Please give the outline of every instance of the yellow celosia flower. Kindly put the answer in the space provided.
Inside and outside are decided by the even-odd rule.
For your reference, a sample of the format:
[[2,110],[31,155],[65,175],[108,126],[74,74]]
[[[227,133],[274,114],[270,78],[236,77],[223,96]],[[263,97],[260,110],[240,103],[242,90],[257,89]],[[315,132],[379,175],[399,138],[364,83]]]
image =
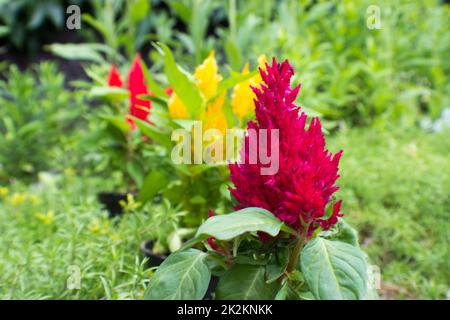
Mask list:
[[219,83],[222,79],[222,76],[218,72],[218,67],[217,62],[215,58],[214,51],[211,51],[208,57],[204,60],[202,64],[195,69],[194,78],[198,87],[204,96],[205,100],[209,100],[216,95]]
[[[194,74],[194,78],[197,86],[202,94],[203,98],[206,102],[216,96],[219,84],[223,77],[218,72],[218,67],[217,62],[215,59],[214,51],[211,51],[208,57],[204,60],[202,64],[197,67]],[[225,101],[225,94],[224,94],[214,100],[209,102],[203,119],[205,124],[204,128],[205,130],[213,128],[217,129],[224,133],[227,127],[227,121],[222,109]],[[169,113],[173,119],[186,119],[189,115],[186,107],[179,97],[173,92],[168,102]]]
[[46,213],[47,214],[39,213],[38,213],[35,215],[37,219],[41,221],[43,224],[48,225],[52,224],[54,221],[55,215],[53,210],[51,210]]
[[173,92],[168,102],[168,107],[171,118],[176,119],[184,119],[188,118],[188,112],[186,107],[179,97],[177,96],[175,92]]
[[20,205],[21,204],[27,200],[27,194],[21,193],[15,193],[10,197],[9,201],[11,205],[16,206]]
[[[231,102],[232,109],[234,114],[236,114],[241,121],[243,120],[253,113],[254,109],[254,104],[253,99],[256,97],[250,86],[256,86],[262,82],[260,74],[258,74],[238,84],[234,87]],[[258,64],[260,68],[265,69],[265,65],[267,60],[265,55],[261,55],[258,59]],[[249,73],[249,68],[247,63],[242,70],[242,74],[244,75]]]
[[4,197],[8,195],[9,193],[9,189],[6,187],[0,187],[0,197]]
[[212,129],[216,129],[220,130],[224,135],[227,128],[227,121],[224,113],[222,109],[225,101],[225,93],[221,95],[211,103],[208,105],[206,113],[205,112],[204,130]]

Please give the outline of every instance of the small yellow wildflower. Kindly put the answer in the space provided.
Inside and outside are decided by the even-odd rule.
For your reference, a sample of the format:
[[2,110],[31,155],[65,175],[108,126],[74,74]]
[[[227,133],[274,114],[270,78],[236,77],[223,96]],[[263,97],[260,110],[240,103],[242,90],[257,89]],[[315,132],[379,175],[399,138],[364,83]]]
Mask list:
[[106,233],[109,229],[109,221],[107,220],[103,221],[103,223],[100,223],[100,220],[96,218],[92,220],[88,226],[88,230],[93,233],[98,234],[102,234]]
[[114,233],[110,235],[110,239],[114,242],[118,242],[120,239],[119,235],[116,233]]
[[122,200],[118,202],[124,209],[125,212],[129,212],[137,210],[140,206],[141,204],[140,202],[136,202],[133,195],[131,194],[127,194],[127,201]]
[[[217,93],[219,82],[222,80],[222,76],[218,73],[218,66],[214,54],[212,50],[208,57],[204,60],[202,64],[197,67],[194,74],[194,78],[196,82],[198,88],[202,94],[205,101],[207,101],[215,96]],[[173,92],[168,102],[168,107],[171,118],[176,119],[187,119],[189,114],[185,105],[181,99]]]
[[27,194],[21,193],[15,193],[10,197],[9,201],[11,205],[16,206],[20,205],[26,201],[28,197],[27,198]]
[[48,225],[52,224],[54,221],[55,215],[53,210],[51,210],[46,213],[47,214],[41,213],[39,213],[35,214],[36,218],[43,223],[43,224]]
[[202,64],[196,68],[194,75],[194,79],[196,80],[197,86],[200,90],[204,96],[205,100],[209,100],[216,95],[219,83],[222,79],[222,76],[218,72],[218,67],[217,62],[215,58],[214,51],[211,51],[208,57],[204,60]]
[[[236,114],[241,121],[245,120],[248,116],[252,114],[254,110],[254,104],[253,99],[256,97],[250,86],[255,86],[259,85],[262,81],[260,74],[258,74],[238,84],[234,87],[231,102],[232,109],[234,114]],[[265,65],[267,60],[265,55],[261,55],[258,59],[258,64],[260,68],[265,69]],[[242,70],[242,74],[244,75],[249,73],[249,67],[247,63]]]
[[0,187],[0,197],[4,197],[8,195],[9,193],[9,189],[6,187]]

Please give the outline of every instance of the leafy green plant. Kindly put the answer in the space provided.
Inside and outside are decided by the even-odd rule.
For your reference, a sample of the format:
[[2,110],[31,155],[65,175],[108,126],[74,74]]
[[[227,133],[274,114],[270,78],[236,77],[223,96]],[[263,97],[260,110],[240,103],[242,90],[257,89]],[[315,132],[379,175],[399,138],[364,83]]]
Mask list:
[[340,120],[359,126],[384,123],[390,121],[414,123],[424,112],[436,118],[448,103],[449,82],[443,74],[448,73],[449,41],[438,41],[432,39],[448,39],[450,35],[444,21],[449,18],[450,9],[438,1],[423,3],[412,3],[408,1],[401,1],[394,6],[386,1],[379,4],[381,15],[381,29],[370,29],[365,25],[369,18],[368,7],[373,4],[369,1],[330,1],[326,2],[308,1],[303,2],[267,1],[264,7],[253,1],[233,1],[223,8],[228,14],[230,28],[219,28],[218,33],[229,64],[237,68],[245,61],[259,54],[262,46],[268,56],[284,56],[297,65],[301,71],[297,77],[299,82],[308,83],[309,92],[305,93],[303,102],[304,106],[322,114],[332,127]]
[[338,145],[346,150],[340,166],[348,174],[342,175],[340,196],[346,205],[347,220],[359,230],[361,244],[373,263],[379,266],[382,274],[380,295],[385,299],[444,299],[448,290],[449,275],[444,271],[450,256],[447,247],[448,213],[450,209],[449,194],[449,175],[442,175],[442,169],[450,166],[448,132],[430,134],[422,131],[416,127],[389,127],[374,129],[363,128],[359,129],[344,128],[336,135],[329,137],[328,143],[333,150],[337,150]]
[[[101,177],[93,177],[87,172],[80,172],[67,168],[66,172],[60,174],[40,177],[37,184],[31,185],[16,183],[9,186],[9,193],[0,195],[1,241],[0,268],[3,272],[0,276],[0,297],[9,299],[141,299],[151,270],[145,268],[145,260],[137,249],[142,240],[148,238],[158,227],[147,212],[136,211],[132,214],[126,214],[120,220],[112,221],[101,209],[94,194],[109,182]],[[68,278],[76,275],[78,271],[80,276],[79,288],[70,289]]]
[[66,9],[70,4],[82,5],[84,1],[82,0],[71,1],[51,0],[38,1],[28,0],[19,0],[15,1],[1,0],[0,6],[0,37],[6,37],[9,43],[18,49],[26,51],[28,50],[32,53],[39,49],[43,39],[39,32],[46,24],[57,30],[61,30],[65,25],[66,13]]
[[0,103],[2,107],[0,111],[0,179],[4,181],[35,177],[38,172],[46,170],[59,170],[62,166],[58,161],[56,144],[70,141],[71,136],[68,132],[75,132],[83,123],[81,116],[85,109],[81,95],[65,90],[64,76],[58,72],[54,64],[43,63],[33,70],[23,73],[19,71],[17,67],[11,66],[7,74],[7,80],[0,82]]
[[219,7],[219,4],[209,0],[202,1],[200,0],[168,0],[167,3],[176,17],[178,17],[186,27],[186,32],[181,31],[175,32],[174,36],[178,40],[175,44],[177,49],[181,52],[186,50],[191,54],[187,55],[179,55],[179,57],[183,63],[189,62],[196,64],[200,64],[206,55],[213,49],[214,39],[211,35],[208,35],[208,27],[214,17],[212,14],[213,10]]
[[[304,127],[308,117],[293,103],[300,87],[291,88],[290,81],[294,72],[287,59],[279,64],[274,58],[273,63],[259,72],[263,81],[255,97],[256,118],[254,122],[249,122],[247,129],[251,129],[279,134],[280,141],[270,143],[271,152],[277,154],[280,166],[275,170],[265,174],[262,162],[250,163],[246,161],[257,149],[260,153],[265,143],[259,138],[256,144],[242,147],[240,160],[234,164],[229,164],[230,176],[233,186],[230,191],[236,201],[235,209],[242,209],[228,214],[214,216],[211,211],[209,218],[198,229],[194,238],[186,243],[183,250],[174,253],[163,263],[150,280],[145,297],[149,299],[201,299],[207,290],[212,269],[219,278],[215,294],[216,299],[304,299],[309,296],[318,299],[354,299],[375,298],[374,292],[369,287],[367,259],[359,247],[356,232],[343,222],[340,210],[342,201],[336,201],[333,195],[339,188],[335,184],[338,177],[338,166],[342,151],[333,155],[326,150],[319,118],[313,118],[308,128]],[[190,248],[202,241],[207,249],[207,253]],[[245,136],[246,143],[250,140],[250,134]]]
[[[172,137],[173,130],[183,129],[187,132],[191,132],[196,122],[201,122],[206,129],[213,128],[222,132],[239,124],[240,119],[232,110],[227,93],[233,87],[255,76],[254,71],[243,74],[234,73],[224,80],[218,73],[217,65],[212,53],[197,70],[203,70],[204,74],[192,75],[176,63],[171,50],[165,44],[157,47],[164,56],[164,73],[168,82],[167,86],[174,92],[169,94],[155,83],[149,83],[152,94],[147,97],[152,100],[152,111],[148,123],[135,119],[137,126],[141,132],[165,150],[163,155],[166,159],[157,171],[166,170],[164,174],[169,182],[161,189],[162,195],[175,205],[180,205],[183,210],[189,212],[184,216],[182,226],[196,228],[206,216],[209,209],[213,208],[223,212],[228,211],[231,203],[226,191],[227,186],[228,172],[223,161],[216,163],[186,164],[174,164],[172,157],[173,149],[177,142]],[[148,185],[153,185],[157,180],[161,180],[161,174],[156,174],[154,169],[147,175]],[[150,197],[142,193],[146,200]]]
[[[309,299],[364,299],[369,295],[366,257],[352,239],[348,243],[331,239],[321,234],[305,243],[305,235],[303,235],[300,260],[295,260],[294,270],[289,270],[289,261],[295,253],[294,247],[298,239],[291,236],[297,233],[264,209],[248,208],[233,213],[210,218],[201,225],[189,246],[212,237],[221,243],[215,250],[206,244],[209,249],[206,253],[196,249],[185,249],[171,255],[158,269],[151,279],[144,298],[149,299],[201,299],[206,292],[212,273],[218,276],[219,280],[215,293],[215,299]],[[273,242],[265,242],[258,239],[257,232],[262,232],[278,239]],[[336,230],[333,237],[339,237],[342,231]]]
[[[151,41],[157,40],[171,42],[172,34],[173,20],[165,11],[152,11],[152,0],[133,0],[129,1],[119,0],[102,0],[93,2],[93,14],[83,12],[82,19],[84,28],[82,34],[84,42],[75,44],[69,43],[65,44],[57,43],[47,46],[52,53],[65,59],[86,61],[101,64],[107,61],[112,64],[120,65],[129,61]],[[102,43],[98,43],[100,38]]]

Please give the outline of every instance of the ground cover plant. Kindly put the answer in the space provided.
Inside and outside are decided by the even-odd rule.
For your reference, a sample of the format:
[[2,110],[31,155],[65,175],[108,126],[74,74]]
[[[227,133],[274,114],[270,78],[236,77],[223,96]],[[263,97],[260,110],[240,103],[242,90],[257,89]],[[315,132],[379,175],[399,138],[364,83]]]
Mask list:
[[[329,1],[238,1],[186,0],[80,1],[82,29],[69,31],[59,20],[67,1],[46,1],[44,7],[25,0],[17,4],[0,1],[0,7],[9,9],[0,14],[0,277],[0,298],[5,299],[347,299],[444,299],[449,297],[450,162],[449,47],[450,31],[447,26],[450,8],[444,1],[411,2]],[[29,65],[25,57],[31,57],[35,49],[51,60]],[[237,133],[236,144],[228,157],[228,132]],[[113,212],[100,195],[116,195]],[[50,20],[60,29],[53,42]],[[35,30],[47,30],[45,46]],[[266,129],[267,137],[252,134]],[[76,75],[67,65],[77,65]]]

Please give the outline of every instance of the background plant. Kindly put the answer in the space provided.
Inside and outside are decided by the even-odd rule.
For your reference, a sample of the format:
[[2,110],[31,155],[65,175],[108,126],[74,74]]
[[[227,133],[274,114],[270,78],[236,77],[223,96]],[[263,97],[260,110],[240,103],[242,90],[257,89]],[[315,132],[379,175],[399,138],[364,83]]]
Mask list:
[[57,71],[56,65],[49,63],[43,63],[32,70],[22,74],[15,66],[11,66],[8,72],[6,80],[0,82],[0,115],[1,119],[0,124],[0,177],[2,181],[35,177],[38,172],[45,170],[62,170],[67,163],[71,163],[70,151],[60,159],[56,145],[75,143],[76,131],[83,126],[82,115],[85,109],[82,96],[66,90],[64,84],[64,75]]

